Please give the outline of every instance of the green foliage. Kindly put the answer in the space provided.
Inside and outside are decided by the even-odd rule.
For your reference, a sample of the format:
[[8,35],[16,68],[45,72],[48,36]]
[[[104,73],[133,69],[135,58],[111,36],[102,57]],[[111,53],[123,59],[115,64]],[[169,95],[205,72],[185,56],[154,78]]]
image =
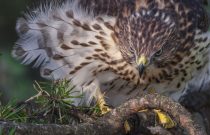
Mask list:
[[15,130],[17,129],[13,128],[9,131],[9,135],[15,135]]
[[63,81],[58,81],[51,84],[47,83],[41,83],[35,82],[34,87],[37,92],[37,94],[24,102],[16,104],[14,101],[10,102],[6,105],[0,107],[0,119],[18,122],[40,123],[45,124],[49,123],[64,124],[70,124],[74,122],[80,122],[79,118],[74,115],[75,114],[79,113],[86,114],[90,116],[100,116],[101,111],[99,105],[95,105],[94,107],[75,106],[73,105],[74,101],[73,99],[78,98],[82,98],[83,95],[79,92],[74,89],[75,87],[71,86],[70,82],[66,80],[61,80]]
[[15,121],[20,122],[26,122],[26,118],[27,120],[25,112],[22,111],[24,107],[25,106],[19,106],[18,108],[15,101],[10,101],[7,105],[3,106],[0,106],[0,119],[3,120]]
[[[36,114],[44,114],[47,119],[46,122],[64,124],[71,123],[71,119],[69,114],[70,110],[75,108],[75,106],[73,104],[73,99],[76,98],[82,98],[82,96],[78,91],[74,91],[74,87],[72,87],[69,83],[69,81],[64,80],[62,81],[55,82],[51,85],[50,85],[47,83],[40,83],[40,84],[36,82],[34,86],[38,93],[37,95],[28,100],[27,101],[27,102],[33,100],[34,100],[35,104],[39,105],[38,109],[37,107],[35,113]],[[48,90],[49,92],[49,93],[47,92]],[[33,99],[36,98],[36,100]],[[44,119],[43,122],[45,121]]]
[[[12,128],[8,131],[8,135],[15,135],[16,128]],[[3,129],[1,127],[0,130],[0,135],[5,135],[5,133],[3,133]]]

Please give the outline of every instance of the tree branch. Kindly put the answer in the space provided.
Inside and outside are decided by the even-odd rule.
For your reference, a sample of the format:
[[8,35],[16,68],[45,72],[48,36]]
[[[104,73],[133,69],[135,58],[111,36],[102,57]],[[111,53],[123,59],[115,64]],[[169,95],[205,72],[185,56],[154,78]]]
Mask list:
[[[190,113],[179,104],[174,102],[174,101],[167,97],[162,96],[157,94],[150,95],[146,95],[141,98],[132,99],[115,109],[114,109],[109,113],[99,118],[93,122],[92,121],[76,125],[64,125],[48,124],[42,125],[44,124],[21,124],[10,122],[0,122],[0,126],[3,131],[6,135],[12,128],[15,128],[15,133],[18,135],[26,135],[24,134],[36,135],[40,134],[45,135],[57,135],[61,134],[64,135],[68,134],[75,135],[108,135],[106,134],[113,135],[125,135],[124,124],[125,120],[131,115],[141,110],[148,109],[159,109],[163,111],[172,116],[172,119],[190,135],[206,135],[206,133],[200,129],[203,129],[192,120]],[[150,128],[154,133],[154,128]]]

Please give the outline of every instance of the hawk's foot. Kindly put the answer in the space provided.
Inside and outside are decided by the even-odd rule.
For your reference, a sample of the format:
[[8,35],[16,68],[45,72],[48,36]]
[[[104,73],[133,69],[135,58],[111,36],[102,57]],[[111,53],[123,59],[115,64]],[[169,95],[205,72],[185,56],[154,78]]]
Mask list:
[[109,106],[105,104],[101,104],[100,106],[99,104],[99,107],[101,111],[101,115],[105,114],[111,111],[111,108],[107,107]]
[[146,134],[150,134],[148,127],[152,126],[156,126],[158,124],[156,124],[157,122],[165,128],[168,129],[168,128],[172,128],[176,126],[176,122],[173,121],[170,116],[163,112],[159,110],[155,109],[150,110],[148,109],[144,109],[146,110],[142,110],[136,113],[131,115],[124,123],[124,127],[126,134],[130,135],[137,134],[143,131],[145,135]]
[[153,126],[155,125],[156,117],[155,113],[153,111],[146,109],[148,110],[142,110],[136,113],[132,114],[125,120],[124,124],[124,128],[126,135],[137,135],[142,134],[147,135],[151,134],[150,129],[149,131],[148,127]]
[[153,111],[157,114],[159,122],[164,128],[172,128],[176,126],[176,122],[173,121],[169,115],[165,113],[160,110],[158,110],[154,109]]
[[101,112],[100,114],[103,115],[111,111],[111,107],[110,109],[109,107],[106,103],[104,99],[105,98],[100,98],[99,100],[98,98],[97,105],[99,108]]
[[[176,126],[176,123],[169,117],[171,116],[169,116],[165,113],[159,110],[154,109],[153,111],[157,114],[160,124],[165,128],[172,128]],[[155,88],[151,87],[152,88],[148,88],[148,92],[149,94],[153,94],[157,92],[156,91]]]
[[95,98],[97,99],[96,104],[96,105],[99,109],[99,115],[103,115],[111,111],[111,107],[110,109],[109,107],[105,100],[105,93],[101,93],[101,90],[99,89],[98,88],[97,95]]
[[155,117],[152,117],[155,115],[151,115],[151,113],[146,114],[146,110],[144,111],[140,111],[142,112],[135,113],[129,116],[124,123],[124,128],[126,135],[135,135],[140,133],[141,131],[141,134],[147,134],[145,135],[151,134],[148,128],[147,129],[147,125],[150,125],[151,123],[147,121],[151,121],[148,119],[154,119],[155,121]]

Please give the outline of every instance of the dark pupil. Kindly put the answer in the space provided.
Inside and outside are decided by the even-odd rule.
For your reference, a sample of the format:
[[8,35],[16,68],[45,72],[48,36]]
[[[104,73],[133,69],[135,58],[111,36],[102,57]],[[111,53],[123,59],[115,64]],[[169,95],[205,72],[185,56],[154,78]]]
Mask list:
[[162,52],[162,49],[161,49],[155,53],[155,56],[160,56]]

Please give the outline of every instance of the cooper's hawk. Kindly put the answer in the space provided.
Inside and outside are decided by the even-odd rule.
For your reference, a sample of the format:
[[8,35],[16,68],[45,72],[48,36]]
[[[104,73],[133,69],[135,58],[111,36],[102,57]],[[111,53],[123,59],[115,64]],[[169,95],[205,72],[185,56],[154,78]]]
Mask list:
[[[195,0],[66,0],[57,2],[53,1],[42,5],[38,8],[33,9],[23,17],[18,20],[16,29],[20,37],[16,44],[12,53],[15,58],[21,59],[23,64],[28,64],[33,63],[35,67],[41,67],[41,76],[45,78],[54,80],[63,79],[71,80],[72,84],[75,85],[77,90],[81,90],[85,96],[84,100],[86,104],[90,103],[93,97],[99,98],[102,92],[105,96],[109,105],[116,106],[131,98],[144,93],[154,88],[159,93],[169,93],[172,91],[184,90],[189,84],[196,83],[198,87],[206,76],[205,74],[209,72],[209,56],[210,34],[208,31],[208,18],[207,14],[199,1]],[[76,105],[81,101],[75,101]],[[92,89],[94,85],[97,89]],[[96,90],[100,87],[100,91]]]

